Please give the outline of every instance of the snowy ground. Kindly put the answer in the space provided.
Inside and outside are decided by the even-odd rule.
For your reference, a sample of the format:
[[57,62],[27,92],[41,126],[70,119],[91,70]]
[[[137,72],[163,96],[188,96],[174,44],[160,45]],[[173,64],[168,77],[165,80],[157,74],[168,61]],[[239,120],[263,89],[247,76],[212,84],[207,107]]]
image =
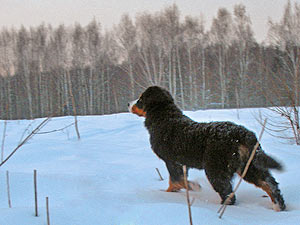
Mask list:
[[[50,212],[50,223],[56,225],[178,225],[189,224],[185,192],[175,193],[167,193],[163,191],[168,185],[168,173],[163,162],[156,157],[151,151],[147,132],[143,125],[143,119],[128,113],[103,116],[93,116],[79,117],[79,126],[82,140],[77,140],[74,127],[70,127],[65,130],[47,134],[37,134],[10,159],[0,170],[0,225],[35,225],[46,224],[45,196],[49,196]],[[287,144],[264,133],[262,145],[266,152],[278,159],[285,165],[285,172],[281,173],[273,172],[279,184],[287,205],[287,211],[278,213],[272,210],[271,202],[262,190],[243,182],[237,193],[237,205],[228,207],[222,219],[218,219],[219,196],[214,192],[202,171],[190,170],[190,179],[198,181],[202,187],[201,191],[190,193],[195,200],[192,207],[193,224],[261,224],[292,224],[300,224],[300,177],[298,172],[300,159],[300,147]],[[197,121],[229,120],[246,126],[258,134],[262,128],[253,117],[259,109],[245,109],[239,111],[240,120],[236,110],[214,110],[189,112],[185,113]],[[33,121],[8,121],[5,145],[5,157],[15,148],[28,124],[32,123],[30,130],[37,126],[42,120],[38,119]],[[73,117],[53,118],[42,131],[49,131],[67,126],[73,122]],[[38,183],[39,217],[34,217],[33,169],[38,171]],[[6,188],[6,170],[10,173],[12,208],[8,208]],[[159,169],[165,181],[160,181],[155,168]],[[4,121],[0,121],[0,136],[2,136]]]

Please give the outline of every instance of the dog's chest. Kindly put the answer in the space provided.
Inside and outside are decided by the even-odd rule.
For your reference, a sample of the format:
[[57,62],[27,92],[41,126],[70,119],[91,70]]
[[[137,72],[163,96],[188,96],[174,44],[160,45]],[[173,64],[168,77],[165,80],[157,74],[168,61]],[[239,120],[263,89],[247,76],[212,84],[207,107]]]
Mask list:
[[152,149],[157,156],[163,159],[172,160],[191,167],[200,167],[202,161],[204,149],[201,143],[201,138],[197,137],[190,132],[190,129],[184,129],[184,127],[178,126],[164,126],[162,125],[158,127],[153,126],[148,128],[150,136],[150,141]]

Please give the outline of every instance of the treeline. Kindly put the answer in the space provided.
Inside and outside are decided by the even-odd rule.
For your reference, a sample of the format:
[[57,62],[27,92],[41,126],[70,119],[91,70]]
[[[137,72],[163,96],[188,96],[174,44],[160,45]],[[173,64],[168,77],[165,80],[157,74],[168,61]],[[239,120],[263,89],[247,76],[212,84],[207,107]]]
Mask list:
[[233,12],[220,8],[209,29],[205,29],[204,21],[200,18],[190,17],[181,18],[179,8],[174,4],[156,13],[140,13],[133,19],[128,15],[123,15],[119,24],[108,31],[103,31],[99,22],[93,19],[86,27],[77,23],[69,28],[63,25],[56,27],[43,24],[37,27],[15,29],[3,28],[0,33],[0,119],[30,118],[76,114],[81,115],[104,114],[127,111],[127,102],[136,98],[148,85],[158,85],[166,87],[173,95],[181,108],[188,110],[204,108],[252,107],[276,105],[299,105],[299,61],[300,5],[292,5],[288,0],[280,22],[269,21],[269,35],[265,43],[257,43],[251,25],[251,20],[244,5],[239,4],[235,6]]

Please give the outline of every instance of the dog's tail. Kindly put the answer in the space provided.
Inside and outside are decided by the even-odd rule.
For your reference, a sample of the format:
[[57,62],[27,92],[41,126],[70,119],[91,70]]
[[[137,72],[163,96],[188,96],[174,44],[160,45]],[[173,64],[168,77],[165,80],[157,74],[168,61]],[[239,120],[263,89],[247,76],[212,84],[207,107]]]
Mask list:
[[253,164],[257,167],[260,168],[264,168],[275,169],[281,171],[283,170],[283,168],[282,164],[277,161],[270,156],[269,156],[262,150],[260,144],[256,152],[255,156],[253,160]]
[[[281,171],[283,170],[283,167],[281,163],[274,159],[270,156],[265,153],[262,149],[260,145],[259,146],[256,151],[255,155],[252,162],[255,167],[257,168],[264,169],[275,169]],[[253,146],[252,148],[249,148],[245,146],[240,146],[239,151],[240,155],[243,157],[243,161],[248,161],[250,155],[253,150]]]

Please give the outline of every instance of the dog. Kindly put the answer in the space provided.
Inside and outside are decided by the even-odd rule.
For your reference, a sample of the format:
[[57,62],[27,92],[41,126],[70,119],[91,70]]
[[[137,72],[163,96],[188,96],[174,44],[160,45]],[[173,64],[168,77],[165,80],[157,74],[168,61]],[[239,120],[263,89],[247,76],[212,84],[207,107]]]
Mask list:
[[[231,181],[235,173],[241,176],[252,151],[258,140],[255,134],[244,127],[230,122],[220,122],[198,123],[185,116],[175,103],[173,98],[167,90],[157,86],[151,86],[145,90],[137,100],[128,103],[129,112],[145,117],[145,125],[150,135],[151,148],[158,157],[164,161],[170,176],[167,192],[175,192],[187,187],[184,183],[183,164],[188,168],[203,169],[211,185],[221,198],[221,204],[225,203],[231,205],[235,203],[237,197],[233,196],[229,202],[224,202],[232,192],[232,186]],[[276,211],[283,211],[286,207],[283,197],[275,179],[270,173],[269,169],[273,169],[282,170],[282,165],[278,162],[266,154],[259,145],[257,149],[253,160],[244,178],[244,180],[255,185],[265,191],[269,196],[273,203],[273,209]],[[188,181],[188,188],[193,190],[199,185],[195,182]]]

